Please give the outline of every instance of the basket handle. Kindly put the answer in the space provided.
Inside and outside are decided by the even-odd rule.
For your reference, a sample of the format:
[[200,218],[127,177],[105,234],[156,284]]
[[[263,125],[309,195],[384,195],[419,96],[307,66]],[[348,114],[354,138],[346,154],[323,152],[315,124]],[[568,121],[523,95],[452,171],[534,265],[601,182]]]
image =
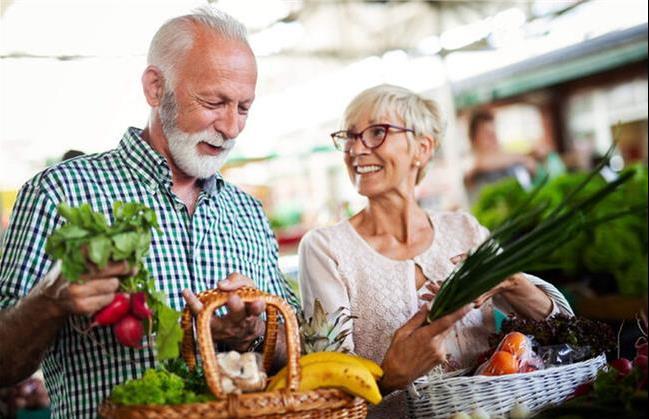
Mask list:
[[[207,384],[217,400],[225,398],[219,379],[221,372],[217,360],[211,332],[210,323],[214,311],[225,304],[231,295],[235,294],[239,296],[243,302],[262,301],[266,304],[266,312],[267,316],[263,359],[264,367],[267,371],[273,359],[279,326],[277,316],[277,310],[282,314],[284,321],[288,360],[287,389],[291,391],[297,391],[300,383],[299,359],[300,355],[299,329],[295,315],[292,309],[284,300],[277,296],[265,293],[255,288],[245,287],[229,292],[217,290],[211,290],[198,294],[199,300],[203,303],[204,307],[198,315],[197,324],[197,331],[199,348],[203,363]],[[196,362],[194,347],[194,336],[192,328],[192,316],[187,305],[183,311],[181,324],[184,332],[182,346],[182,355],[190,369],[195,368]]]

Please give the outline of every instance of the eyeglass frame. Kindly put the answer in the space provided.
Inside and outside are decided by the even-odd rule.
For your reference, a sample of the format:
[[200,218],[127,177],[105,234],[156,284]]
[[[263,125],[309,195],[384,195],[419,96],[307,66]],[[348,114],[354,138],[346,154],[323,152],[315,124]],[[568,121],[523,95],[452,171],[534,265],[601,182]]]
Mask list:
[[[354,140],[360,139],[364,146],[369,149],[374,149],[380,147],[385,141],[389,133],[390,129],[399,130],[399,132],[409,132],[416,134],[415,130],[391,124],[373,124],[368,126],[358,133],[348,130],[340,130],[330,134],[335,148],[341,152],[348,153],[351,148],[351,144],[347,150],[344,146],[340,149],[336,141],[336,135],[342,133],[347,133],[349,139],[345,141],[345,145],[348,142],[353,145]],[[385,134],[382,140],[377,145],[371,146],[366,143],[363,138],[363,134],[370,128],[383,127],[385,130]]]

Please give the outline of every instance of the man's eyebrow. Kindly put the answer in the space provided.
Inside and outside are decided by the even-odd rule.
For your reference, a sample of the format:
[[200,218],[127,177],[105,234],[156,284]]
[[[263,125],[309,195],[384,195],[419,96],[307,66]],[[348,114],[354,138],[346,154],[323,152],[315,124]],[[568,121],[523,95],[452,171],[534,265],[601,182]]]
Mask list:
[[[236,101],[228,95],[222,92],[208,91],[204,91],[193,94],[193,97],[201,101],[207,102],[211,102],[213,98],[217,98],[219,100],[229,102]],[[250,104],[254,101],[255,97],[247,98],[241,101],[237,103]]]

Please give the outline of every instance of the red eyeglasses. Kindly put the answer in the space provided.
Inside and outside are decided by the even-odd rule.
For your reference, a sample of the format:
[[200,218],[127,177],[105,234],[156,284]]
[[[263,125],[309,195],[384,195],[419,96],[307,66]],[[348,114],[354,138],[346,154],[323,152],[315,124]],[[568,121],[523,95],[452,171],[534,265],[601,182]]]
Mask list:
[[358,133],[347,130],[338,131],[330,134],[335,146],[337,150],[348,153],[356,139],[360,139],[363,144],[366,148],[373,149],[382,145],[390,131],[395,132],[408,132],[415,133],[415,131],[411,129],[389,124],[375,124],[367,127]]

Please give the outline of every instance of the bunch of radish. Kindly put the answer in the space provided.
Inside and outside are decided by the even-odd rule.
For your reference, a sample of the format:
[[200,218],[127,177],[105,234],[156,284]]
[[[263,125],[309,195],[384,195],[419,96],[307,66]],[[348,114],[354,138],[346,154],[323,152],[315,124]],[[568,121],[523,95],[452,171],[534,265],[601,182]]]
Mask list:
[[90,327],[101,326],[112,326],[115,337],[122,345],[139,349],[143,348],[141,344],[145,329],[143,322],[146,321],[151,325],[153,314],[147,303],[147,294],[143,292],[130,293],[117,293],[111,303],[96,313],[93,317],[93,321]]
[[125,346],[142,349],[142,339],[146,331],[151,347],[155,346],[157,360],[173,359],[178,356],[182,332],[179,323],[180,313],[170,307],[166,294],[156,288],[156,280],[146,268],[144,261],[152,242],[152,233],[160,230],[155,211],[141,203],[115,201],[113,205],[111,224],[103,212],[96,211],[87,203],[74,208],[62,202],[57,207],[57,213],[65,222],[51,233],[46,244],[46,253],[54,260],[61,260],[61,275],[73,283],[84,282],[83,276],[90,272],[90,266],[95,271],[103,269],[111,262],[125,262],[136,273],[120,278],[120,292],[116,294],[112,302],[94,315],[92,324],[87,330],[77,329],[82,334],[97,326],[111,326],[118,342]]

